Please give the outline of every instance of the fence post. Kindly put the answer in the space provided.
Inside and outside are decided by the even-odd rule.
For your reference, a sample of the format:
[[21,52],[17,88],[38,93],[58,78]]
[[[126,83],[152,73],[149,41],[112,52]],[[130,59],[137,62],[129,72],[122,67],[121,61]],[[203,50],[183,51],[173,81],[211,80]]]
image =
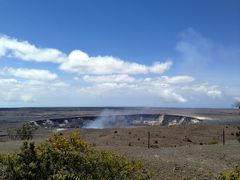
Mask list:
[[150,148],[150,132],[148,132],[148,148]]
[[222,140],[224,146],[225,144],[225,131],[223,127],[222,136]]

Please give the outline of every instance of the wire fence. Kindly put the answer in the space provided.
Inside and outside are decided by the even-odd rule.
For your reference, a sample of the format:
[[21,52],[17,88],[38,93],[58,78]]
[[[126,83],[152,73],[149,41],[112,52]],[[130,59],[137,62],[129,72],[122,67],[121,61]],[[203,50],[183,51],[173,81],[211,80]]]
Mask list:
[[40,138],[46,138],[51,136],[55,133],[53,132],[51,133],[41,133],[25,134],[4,134],[0,135],[0,139],[5,140],[11,140],[9,141],[16,140],[32,140]]

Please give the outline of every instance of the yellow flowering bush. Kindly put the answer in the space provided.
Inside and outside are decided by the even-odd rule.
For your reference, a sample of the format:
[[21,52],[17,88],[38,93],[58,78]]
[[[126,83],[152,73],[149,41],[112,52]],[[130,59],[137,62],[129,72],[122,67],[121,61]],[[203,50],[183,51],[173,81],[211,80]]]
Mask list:
[[50,179],[64,180],[71,179],[76,179],[98,180],[102,179],[106,180],[133,179],[149,179],[149,173],[143,167],[142,163],[128,159],[117,154],[94,149],[85,141],[81,138],[79,133],[75,132],[65,136],[57,134],[40,144],[36,145],[33,143],[24,142],[21,150],[17,153],[0,156],[0,161],[5,173],[1,175],[6,179],[24,179],[28,180],[37,179],[41,180]]
[[221,173],[219,177],[218,176],[218,180],[240,180],[240,168],[238,167],[237,166],[234,170],[226,173]]

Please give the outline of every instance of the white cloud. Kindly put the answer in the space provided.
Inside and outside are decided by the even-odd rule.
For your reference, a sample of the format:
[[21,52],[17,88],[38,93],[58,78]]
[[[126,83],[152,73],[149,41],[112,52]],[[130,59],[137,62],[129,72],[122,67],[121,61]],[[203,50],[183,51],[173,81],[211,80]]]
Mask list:
[[168,102],[178,102],[183,103],[187,101],[187,99],[182,96],[183,95],[178,94],[171,90],[167,89],[166,89],[162,91],[161,90],[161,95],[159,92],[159,96],[161,97]]
[[87,75],[83,76],[83,80],[87,82],[98,83],[105,83],[109,82],[114,83],[130,83],[135,81],[135,78],[130,76],[126,74],[122,74],[120,75],[109,75],[95,76],[91,76]]
[[68,56],[64,53],[59,50],[51,48],[40,48],[26,41],[20,41],[14,38],[9,37],[4,35],[0,35],[0,58],[4,56],[8,57],[12,57],[27,61],[46,62],[60,63],[60,69],[68,72],[82,74],[98,74],[96,75],[105,74],[141,74],[154,73],[161,74],[168,70],[172,65],[172,63],[169,59],[165,62],[156,62],[151,66],[146,65],[133,62],[125,61],[119,58],[111,56],[101,56],[91,57],[86,53],[80,50],[75,50],[71,52]]
[[[180,34],[180,38],[176,45],[176,49],[180,54],[179,60],[181,61],[181,67],[186,69],[186,71],[191,72],[195,72],[198,76],[202,74],[207,74],[203,72],[208,72],[208,74],[211,74],[218,79],[218,76],[215,75],[215,72],[219,72],[216,70],[222,70],[220,72],[227,71],[225,68],[231,69],[230,74],[238,73],[238,68],[236,68],[239,64],[240,50],[239,46],[228,46],[224,44],[217,43],[209,38],[204,36],[196,31],[192,28],[188,28],[188,29],[184,31]],[[226,76],[229,74],[225,74],[225,78]]]
[[[81,100],[85,98],[88,103],[90,98],[93,102],[89,105],[94,105],[97,100],[103,102],[99,105],[110,105],[118,98],[115,105],[118,105],[119,100],[126,100],[124,105],[128,105],[130,97],[135,97],[136,102],[131,102],[135,105],[143,105],[150,99],[156,104],[167,105],[172,103],[174,105],[180,103],[190,104],[195,100],[196,102],[214,99],[220,99],[224,94],[221,87],[205,83],[198,82],[194,77],[185,75],[173,76],[160,75],[170,69],[173,63],[170,59],[163,62],[156,62],[151,65],[141,64],[124,60],[111,56],[91,56],[84,52],[79,50],[74,50],[68,55],[56,49],[46,48],[39,48],[25,41],[21,41],[5,36],[0,36],[0,58],[3,56],[7,57],[11,56],[17,58],[28,61],[47,62],[59,63],[59,68],[65,72],[75,73],[74,77],[70,75],[63,78],[70,84],[61,81],[57,74],[53,73],[48,70],[25,68],[18,68],[6,67],[0,69],[0,75],[3,76],[0,80],[0,102],[44,102],[43,105],[52,102],[61,102],[61,105],[72,104],[68,102],[70,97],[76,105],[84,105]],[[204,38],[194,31],[189,30],[188,34],[183,34],[183,39],[177,44],[177,49],[183,56],[187,62],[204,61],[212,58],[212,42]],[[73,81],[68,81],[69,76]],[[64,101],[67,96],[68,101]],[[239,95],[235,92],[234,96]],[[106,101],[106,97],[111,97],[107,100]],[[187,74],[191,74],[187,70]]]
[[219,87],[215,85],[201,84],[199,85],[195,85],[187,87],[183,87],[183,89],[188,90],[186,89],[192,90],[196,92],[203,93],[212,98],[217,99],[222,98],[222,92],[219,88]]
[[1,87],[0,96],[0,101],[9,102],[13,101],[14,103],[15,101],[28,102],[33,101],[31,94],[27,94],[23,91],[25,91],[25,89],[21,89],[22,86],[21,85],[19,81],[15,79],[0,79],[0,89]]
[[240,103],[240,97],[235,97],[234,99],[235,101],[239,101]]
[[60,96],[60,94],[67,92],[68,88],[69,88],[68,84],[65,83],[58,80],[56,80],[50,83],[46,81],[31,80],[23,81],[22,81],[10,78],[12,79],[0,79],[0,90],[1,88],[0,95],[0,102],[39,102],[43,100],[41,99],[46,99],[48,102],[52,97],[56,96]]
[[[116,75],[94,76],[84,76],[83,79],[86,82],[91,83],[89,86],[81,88],[81,93],[85,93],[98,94],[106,94],[110,92],[112,93],[117,91],[119,96],[125,96],[128,94],[133,94],[131,95],[137,94],[141,96],[149,97],[151,96],[162,101],[169,102],[178,102],[183,103],[187,101],[183,96],[176,92],[175,88],[171,84],[185,83],[189,83],[190,77],[184,76],[182,78],[178,77],[174,77],[170,78],[165,76],[164,77],[150,78],[134,78],[128,75],[123,75]],[[182,81],[185,77],[186,81]],[[177,82],[179,78],[180,82]]]
[[149,71],[153,73],[156,73],[161,74],[168,70],[169,70],[172,65],[172,61],[169,60],[164,63],[157,62],[155,63],[154,64],[152,67],[149,67]]
[[160,100],[166,102],[176,102],[183,103],[187,102],[190,96],[197,97],[201,97],[202,94],[213,99],[218,99],[222,97],[222,92],[219,87],[215,85],[203,84],[198,84],[198,82],[194,82],[194,78],[190,76],[172,76],[174,77],[163,76],[151,78],[135,78],[128,75],[123,75],[111,75],[97,76],[99,75],[92,76],[86,75],[88,76],[83,76],[83,80],[91,85],[87,85],[81,88],[80,92],[87,95],[89,93],[93,95],[99,95],[104,94],[113,93],[117,91],[119,96],[123,96],[130,93],[133,95],[136,94],[147,97],[155,97]]
[[177,76],[171,77],[163,76],[162,78],[168,83],[172,84],[176,84],[189,83],[194,81],[194,78],[190,76]]
[[196,64],[203,64],[209,61],[213,58],[212,56],[212,52],[214,52],[213,47],[214,49],[214,45],[212,41],[204,37],[200,34],[195,31],[194,29],[190,28],[180,34],[180,36],[181,40],[177,43],[176,48],[176,50],[180,52],[182,57],[184,61],[184,63],[187,63],[191,65]]
[[[172,102],[183,103],[187,101],[187,99],[186,98],[170,89],[166,88],[161,88],[161,86],[157,87],[152,86],[148,86],[142,85],[144,86],[135,85],[131,85],[124,83],[103,83],[101,84],[96,84],[92,86],[83,87],[79,89],[79,94],[80,94],[85,97],[92,97],[107,96],[112,95],[113,98],[120,97],[124,98],[128,97],[137,96],[139,101],[140,101],[146,98],[155,98],[156,101],[163,102]],[[143,101],[141,105],[145,104],[144,103]],[[129,102],[126,102],[126,106],[127,104]]]
[[[1,90],[0,95],[0,101],[9,102],[40,102],[45,99],[45,103],[51,101],[59,100],[62,104],[64,102],[62,98],[67,97],[72,97],[74,101],[83,103],[81,99],[86,99],[87,103],[89,99],[96,100],[102,98],[103,104],[111,105],[116,98],[121,98],[126,100],[125,105],[127,105],[129,98],[136,97],[136,103],[141,103],[138,105],[144,105],[147,99],[152,99],[156,102],[163,103],[186,103],[191,95],[198,96],[199,94],[203,94],[213,98],[219,97],[221,93],[217,86],[213,86],[205,84],[197,84],[192,82],[190,77],[187,78],[171,77],[162,76],[164,77],[146,78],[134,77],[124,74],[117,75],[104,75],[96,76],[98,75],[91,76],[87,75],[82,77],[82,79],[78,79],[78,84],[73,83],[71,84],[67,84],[57,79],[49,83],[48,81],[32,80],[3,79],[0,79],[0,86]],[[106,102],[108,97],[112,98],[112,101]],[[83,85],[81,82],[83,80]],[[179,76],[184,77],[186,76]]]
[[62,62],[66,60],[66,55],[60,51],[56,49],[50,48],[39,48],[34,45],[33,45],[26,41],[20,41],[18,40],[4,35],[0,35],[0,57],[3,56],[13,57],[28,61],[47,62],[61,63]]
[[84,52],[79,50],[75,50],[70,53],[68,57],[68,60],[64,62],[60,65],[60,69],[69,72],[81,74],[95,74],[99,75],[104,74],[146,74],[151,72],[153,73],[157,73],[161,74],[168,70],[171,66],[172,64],[171,60],[164,63],[157,62],[152,66],[147,66],[145,65],[132,62],[125,61],[115,57],[109,56],[101,56],[91,57],[87,54]]
[[56,80],[58,77],[58,75],[54,73],[49,72],[48,70],[33,69],[21,68],[17,68],[5,67],[1,69],[0,70],[0,74],[3,75],[7,75],[21,78],[33,80],[49,81]]
[[16,84],[19,82],[15,79],[0,79],[0,86],[3,86],[5,83],[5,85],[12,84]]

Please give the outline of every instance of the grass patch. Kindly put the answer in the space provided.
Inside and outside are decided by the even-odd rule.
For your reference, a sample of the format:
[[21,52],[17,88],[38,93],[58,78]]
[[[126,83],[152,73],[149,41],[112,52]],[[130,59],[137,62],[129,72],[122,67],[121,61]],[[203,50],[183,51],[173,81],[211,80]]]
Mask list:
[[214,138],[208,142],[208,145],[211,145],[218,144],[218,141]]
[[159,144],[153,144],[149,146],[151,147],[149,148],[160,148]]

